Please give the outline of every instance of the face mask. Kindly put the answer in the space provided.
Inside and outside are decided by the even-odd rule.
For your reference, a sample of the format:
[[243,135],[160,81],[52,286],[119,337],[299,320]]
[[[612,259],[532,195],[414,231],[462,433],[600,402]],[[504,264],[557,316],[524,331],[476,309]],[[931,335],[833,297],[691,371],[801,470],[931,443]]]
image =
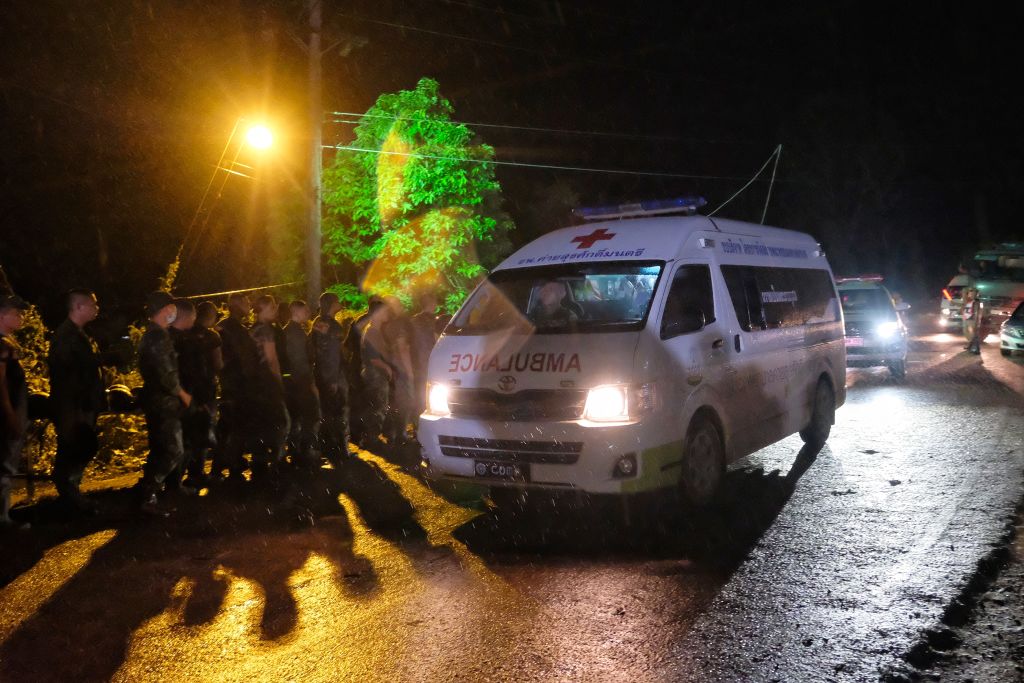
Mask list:
[[177,317],[177,315],[176,311],[173,311],[167,315],[167,324],[169,325],[174,323]]

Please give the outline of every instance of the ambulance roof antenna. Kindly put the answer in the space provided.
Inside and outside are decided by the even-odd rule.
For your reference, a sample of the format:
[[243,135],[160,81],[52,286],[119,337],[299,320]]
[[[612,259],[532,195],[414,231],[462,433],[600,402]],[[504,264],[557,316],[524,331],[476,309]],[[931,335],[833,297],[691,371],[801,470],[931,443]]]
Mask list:
[[769,157],[749,181],[725,201],[707,215],[709,217],[713,216],[730,203],[756,181],[774,159],[775,163],[773,169],[767,197],[762,215],[761,222],[763,225],[766,215],[767,209],[775,179],[775,174],[782,149],[782,145],[778,144]]

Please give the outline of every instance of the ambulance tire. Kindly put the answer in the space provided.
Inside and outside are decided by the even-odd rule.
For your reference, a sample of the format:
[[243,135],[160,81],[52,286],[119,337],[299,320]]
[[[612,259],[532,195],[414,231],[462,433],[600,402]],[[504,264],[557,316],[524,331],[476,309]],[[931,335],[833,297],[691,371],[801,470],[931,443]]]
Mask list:
[[816,387],[810,423],[806,428],[800,431],[801,438],[808,446],[814,449],[820,449],[825,443],[831,431],[831,427],[834,422],[835,408],[835,400],[833,390],[826,380],[820,379]]
[[714,501],[725,474],[725,459],[724,448],[720,432],[711,418],[707,415],[698,413],[690,424],[685,442],[680,481],[680,491],[684,506],[690,509],[698,509],[705,508]]

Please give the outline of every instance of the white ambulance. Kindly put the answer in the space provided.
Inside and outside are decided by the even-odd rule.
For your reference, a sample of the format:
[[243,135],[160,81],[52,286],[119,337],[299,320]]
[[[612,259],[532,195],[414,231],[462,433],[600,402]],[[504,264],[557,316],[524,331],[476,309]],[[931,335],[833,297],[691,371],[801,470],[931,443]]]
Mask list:
[[549,233],[520,249],[493,271],[457,312],[430,356],[426,408],[418,424],[424,467],[429,478],[469,481],[490,486],[494,493],[536,488],[622,494],[678,486],[689,503],[704,504],[712,499],[728,463],[797,432],[815,448],[825,443],[837,409],[845,400],[845,355],[843,321],[830,267],[819,245],[809,234],[693,214],[700,198],[591,210],[583,214],[598,221]]

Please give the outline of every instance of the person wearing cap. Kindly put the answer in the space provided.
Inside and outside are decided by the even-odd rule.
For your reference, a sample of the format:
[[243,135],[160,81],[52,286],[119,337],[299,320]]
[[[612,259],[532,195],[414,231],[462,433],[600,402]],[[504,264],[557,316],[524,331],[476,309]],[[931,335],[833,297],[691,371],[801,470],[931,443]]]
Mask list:
[[147,326],[139,345],[139,369],[143,379],[142,401],[146,420],[150,450],[144,467],[141,488],[143,496],[142,507],[144,511],[160,514],[157,495],[170,475],[180,466],[184,456],[181,415],[190,406],[192,398],[180,384],[177,358],[168,329],[176,318],[177,311],[173,297],[168,292],[158,291],[150,294],[146,300]]
[[343,353],[344,330],[335,317],[342,308],[338,296],[330,292],[324,292],[319,298],[319,313],[312,326],[311,337],[314,355],[314,377],[320,399],[321,419],[320,437],[324,453],[330,460],[335,461],[348,455],[349,388],[345,372]]
[[23,311],[28,309],[27,303],[15,294],[0,295],[0,530],[24,528],[10,518],[12,478],[17,472],[21,457],[28,423],[27,403],[28,399],[26,376],[20,362],[23,352],[12,335],[24,324]]
[[55,332],[49,348],[48,363],[51,389],[50,400],[51,412],[57,439],[57,449],[52,477],[61,501],[74,510],[90,513],[95,512],[95,505],[85,499],[80,490],[84,470],[98,451],[97,417],[106,407],[105,388],[100,368],[111,363],[111,359],[100,356],[96,343],[85,331],[85,326],[99,315],[99,307],[95,294],[88,289],[72,289],[67,296],[67,317]]

